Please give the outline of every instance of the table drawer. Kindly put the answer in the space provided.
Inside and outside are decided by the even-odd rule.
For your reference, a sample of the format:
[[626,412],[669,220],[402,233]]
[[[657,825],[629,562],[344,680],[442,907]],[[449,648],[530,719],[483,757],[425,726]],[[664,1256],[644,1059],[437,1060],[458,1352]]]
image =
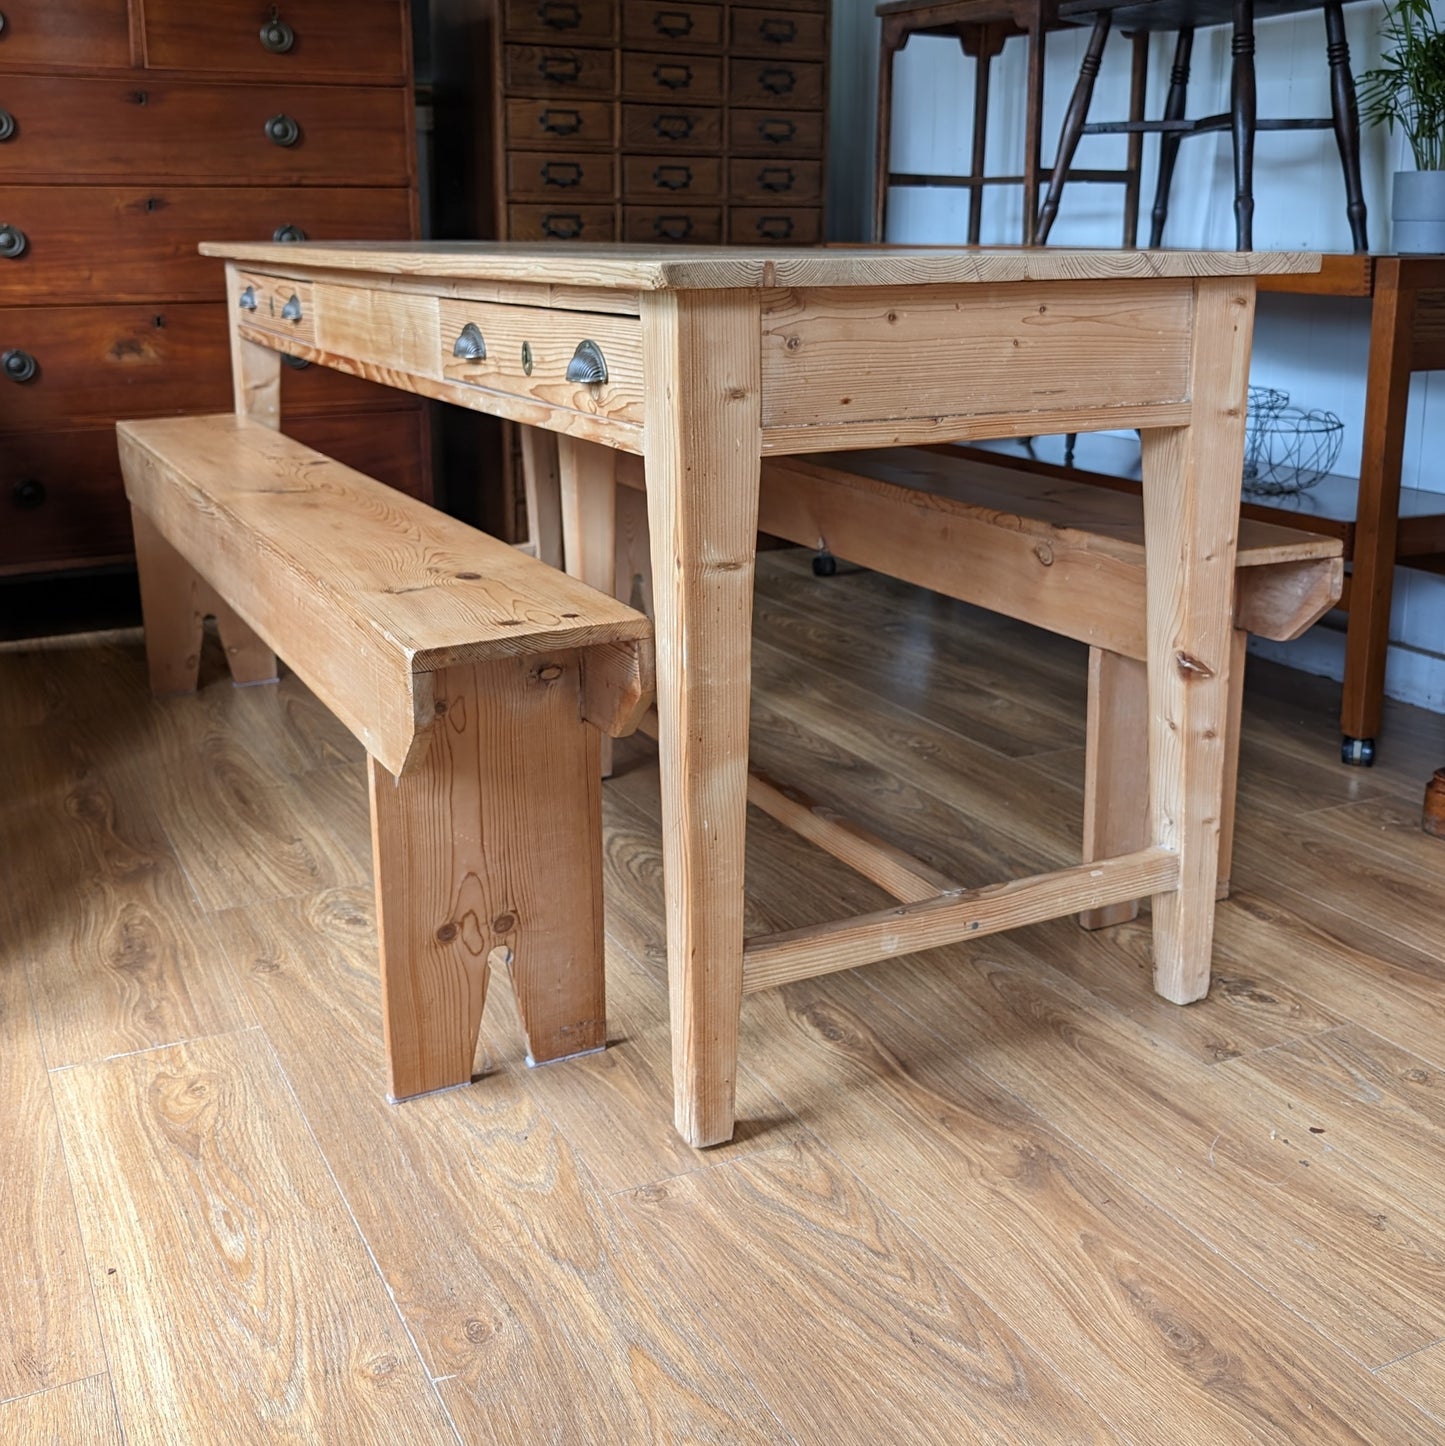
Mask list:
[[6,186],[0,219],[16,233],[6,248],[21,247],[20,254],[0,256],[0,305],[20,305],[43,296],[49,303],[145,300],[156,295],[160,273],[168,301],[223,299],[222,264],[197,252],[200,241],[218,239],[393,239],[411,234],[411,198],[405,189],[196,187],[167,185],[143,187]]
[[782,243],[797,244],[814,244],[822,240],[822,209],[783,206],[735,206],[730,209],[728,241],[733,244]]
[[314,345],[317,338],[313,283],[276,277],[252,271],[238,271],[232,281],[231,306],[239,311],[245,324],[308,345]]
[[713,199],[721,194],[722,164],[716,157],[656,156],[627,156],[623,161],[624,199],[630,202],[659,202],[675,198],[688,201],[698,198]]
[[[441,301],[439,309],[439,365],[441,374],[450,381],[543,401],[556,406],[639,424],[643,413],[641,324],[638,318],[463,301]],[[565,375],[582,342],[590,341],[605,361],[607,380],[598,384],[567,380]],[[464,331],[484,343],[485,357],[471,360],[454,354]]]
[[785,59],[823,57],[827,47],[826,20],[823,12],[807,13],[770,6],[766,8],[733,8],[730,17],[730,50],[735,55],[777,56]]
[[683,51],[720,49],[723,39],[723,8],[716,4],[678,3],[670,4],[662,0],[626,0],[623,31],[624,41],[629,47],[676,48]]
[[153,68],[220,73],[225,75],[266,78],[278,82],[349,79],[364,83],[401,82],[406,76],[406,5],[390,0],[286,0],[274,10],[253,0],[145,0],[143,28],[146,66]]
[[625,98],[658,102],[674,100],[688,104],[717,102],[723,97],[723,62],[721,57],[643,52],[624,53],[622,65],[622,92]]
[[575,240],[589,242],[612,241],[616,239],[615,209],[613,205],[560,203],[555,205],[516,204],[508,207],[508,240]]
[[618,31],[618,7],[614,0],[506,0],[504,11],[504,33],[508,42],[537,41],[545,44],[570,43],[607,45],[616,42]]
[[793,108],[820,108],[824,99],[824,68],[822,63],[779,59],[752,59],[738,57],[730,61],[729,100],[735,106],[759,106]]
[[622,146],[627,151],[669,151],[716,154],[722,149],[722,110],[718,108],[702,108],[685,105],[629,104],[622,105]]
[[817,161],[779,160],[764,158],[733,159],[729,164],[728,195],[735,200],[756,198],[763,201],[818,202],[822,193],[822,164]]
[[238,184],[300,184],[406,186],[410,178],[406,112],[411,98],[402,88],[246,86],[158,81],[139,73],[134,80],[32,76],[6,76],[0,103],[14,119],[15,134],[0,146],[0,182],[118,177],[132,183],[145,178],[233,179]]
[[691,244],[708,244],[721,242],[722,236],[722,215],[720,207],[688,205],[628,206],[624,208],[623,241],[645,243],[685,242]]
[[575,96],[612,96],[616,82],[616,52],[612,50],[547,45],[529,46],[508,44],[504,47],[503,62],[506,87],[512,92],[561,98]]
[[730,148],[734,155],[815,159],[821,157],[823,145],[823,117],[821,112],[789,112],[776,109],[739,109],[732,111],[730,119]]
[[131,61],[128,0],[9,0],[4,7],[5,27],[0,34],[0,55],[7,70],[54,66],[84,69],[130,68]]
[[508,153],[506,162],[508,194],[518,198],[550,198],[555,196],[567,200],[611,200],[616,190],[616,162],[612,154],[572,154],[512,151]]
[[555,147],[570,153],[575,150],[611,148],[615,143],[615,109],[611,101],[581,100],[574,102],[527,98],[508,99],[506,110],[508,144],[515,147]]

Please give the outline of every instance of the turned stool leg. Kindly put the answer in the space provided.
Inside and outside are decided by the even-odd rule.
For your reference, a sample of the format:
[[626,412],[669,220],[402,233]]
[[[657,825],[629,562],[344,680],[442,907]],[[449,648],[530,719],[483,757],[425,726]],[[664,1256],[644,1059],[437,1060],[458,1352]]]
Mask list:
[[[1151,213],[1150,248],[1161,246],[1167,217],[1172,178],[1182,137],[1181,131],[1166,131],[1160,133],[1159,165],[1154,202]],[[1178,32],[1163,118],[1167,121],[1178,121],[1184,119],[1187,103],[1187,90],[1190,74],[1194,30],[1187,26]]]
[[[990,38],[986,32],[976,37],[974,113],[973,120],[971,175],[977,179],[984,174],[986,162],[987,115],[991,61]],[[967,243],[976,246],[980,241],[984,195],[984,189],[980,184],[970,188]],[[967,54],[967,44],[960,37],[960,42]]]
[[1037,244],[1045,244],[1057,213],[1063,187],[1087,118],[1094,87],[1111,24],[1110,12],[1103,12],[1096,19],[1072,97],[1066,114],[1045,200],[1040,212],[1036,235]]
[[1236,247],[1240,250],[1252,250],[1252,221],[1254,206],[1252,187],[1253,159],[1257,113],[1256,96],[1254,16],[1253,0],[1235,0],[1232,47],[1231,112],[1235,185]]
[[1366,208],[1362,191],[1359,119],[1355,87],[1350,64],[1350,54],[1339,0],[1327,0],[1324,9],[1331,88],[1331,106],[1334,132],[1340,157],[1347,198],[1347,212],[1355,252],[1368,252]]

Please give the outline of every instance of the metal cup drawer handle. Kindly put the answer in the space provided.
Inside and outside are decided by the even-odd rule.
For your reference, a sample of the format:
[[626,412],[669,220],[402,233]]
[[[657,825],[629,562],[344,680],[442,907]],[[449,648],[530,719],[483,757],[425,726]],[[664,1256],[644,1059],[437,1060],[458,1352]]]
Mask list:
[[541,228],[546,236],[556,239],[574,239],[581,235],[585,224],[580,213],[567,213],[549,212],[543,217]]
[[785,144],[796,138],[797,128],[795,121],[780,117],[768,117],[759,121],[757,129],[761,139],[774,144]]
[[14,117],[6,111],[0,109],[0,142],[8,141],[15,135],[17,127]]
[[555,30],[563,31],[579,28],[582,17],[579,5],[568,0],[541,0],[536,9],[537,18],[546,26]]
[[548,161],[544,163],[541,169],[541,178],[544,185],[560,188],[570,188],[578,186],[581,182],[583,174],[582,166],[575,162]]
[[681,11],[658,10],[653,14],[653,27],[659,34],[671,38],[681,38],[691,33],[693,26],[693,19],[688,13]]
[[791,216],[763,216],[755,223],[758,234],[769,239],[779,240],[790,238],[794,229],[794,222]]
[[654,234],[669,240],[682,240],[691,235],[693,228],[693,220],[691,216],[683,215],[660,215],[654,219]]
[[573,357],[566,368],[565,378],[569,382],[580,384],[599,384],[608,382],[608,370],[605,358],[599,346],[591,339],[585,339],[578,344]]
[[758,27],[758,34],[763,41],[779,45],[792,43],[797,37],[797,26],[793,20],[774,17],[763,18]]
[[694,118],[685,114],[662,114],[655,117],[653,124],[654,131],[661,138],[669,140],[684,140],[690,138],[694,128]]
[[792,69],[780,66],[766,68],[759,73],[759,83],[763,89],[774,95],[782,95],[789,94],[795,89],[797,77]]
[[273,233],[273,241],[280,243],[295,243],[307,241],[307,234],[303,229],[293,224],[283,224],[275,229]]
[[34,356],[21,349],[9,349],[0,354],[0,367],[7,378],[17,383],[25,383],[30,381],[38,374],[38,364]]
[[691,167],[685,164],[661,165],[654,168],[652,176],[655,185],[662,189],[677,191],[689,189],[693,182]]
[[279,147],[288,148],[295,145],[300,137],[300,127],[296,120],[288,115],[282,113],[269,118],[264,127],[266,137]]
[[681,90],[691,87],[693,77],[691,65],[683,64],[660,63],[653,68],[653,77],[659,85],[672,90]]
[[579,111],[572,109],[558,109],[549,107],[538,116],[539,125],[545,132],[559,136],[567,136],[575,134],[582,129],[582,118]]
[[239,294],[237,304],[239,309],[251,312],[257,311],[258,303],[254,286],[248,285]]
[[299,295],[293,293],[283,307],[280,314],[281,319],[288,322],[299,323],[302,319],[302,308]]
[[25,254],[28,246],[28,238],[22,230],[8,224],[0,224],[0,258],[17,259]]
[[467,361],[479,361],[487,359],[487,350],[483,336],[476,323],[468,322],[463,327],[453,346],[452,353],[454,357]]
[[796,179],[794,169],[789,166],[765,166],[758,172],[758,179],[761,189],[776,193],[784,193],[792,190]]
[[259,31],[261,45],[269,52],[277,54],[285,54],[293,48],[296,38],[294,30],[286,22],[279,19],[277,13],[277,7],[273,7],[271,19]]
[[581,60],[576,55],[547,55],[542,57],[538,64],[538,71],[543,78],[556,83],[567,84],[576,82],[581,76]]

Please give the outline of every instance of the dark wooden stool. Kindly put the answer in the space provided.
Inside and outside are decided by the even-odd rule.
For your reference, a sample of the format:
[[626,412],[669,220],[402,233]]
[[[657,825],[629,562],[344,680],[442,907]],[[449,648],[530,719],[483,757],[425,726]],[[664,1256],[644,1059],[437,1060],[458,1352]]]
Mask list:
[[[889,0],[877,7],[881,27],[873,240],[884,240],[889,184],[965,188],[970,191],[967,242],[980,242],[984,187],[996,185],[1022,185],[1024,196],[1022,242],[1034,245],[1039,187],[1050,174],[1041,167],[1041,126],[1046,33],[1061,27],[1056,0]],[[965,56],[975,62],[975,90],[970,173],[964,176],[891,172],[889,167],[893,59],[914,34],[957,38]],[[1022,175],[986,176],[985,161],[990,64],[1010,38],[1026,36],[1029,50],[1025,119],[1025,151]],[[1133,244],[1139,200],[1142,137],[1131,136],[1126,168],[1071,173],[1070,180],[1120,183],[1125,186],[1125,244]],[[1135,47],[1130,115],[1142,120],[1148,44],[1142,36]]]
[[[1061,22],[1094,25],[1062,131],[1058,154],[1035,231],[1041,245],[1048,237],[1079,138],[1087,134],[1161,135],[1160,164],[1151,219],[1150,247],[1161,245],[1168,208],[1169,191],[1179,144],[1184,136],[1230,129],[1233,139],[1235,190],[1236,243],[1239,250],[1252,250],[1254,140],[1257,131],[1333,128],[1339,149],[1354,249],[1367,252],[1366,209],[1362,194],[1358,111],[1342,14],[1341,0],[1146,0],[1061,0],[1057,11]],[[1331,80],[1331,117],[1258,120],[1256,113],[1254,20],[1320,8],[1324,11],[1327,56]],[[1114,25],[1137,36],[1151,32],[1178,32],[1169,89],[1162,119],[1090,123],[1087,116],[1105,42]],[[1184,115],[1194,29],[1228,23],[1233,25],[1231,107],[1229,113],[1187,120]]]

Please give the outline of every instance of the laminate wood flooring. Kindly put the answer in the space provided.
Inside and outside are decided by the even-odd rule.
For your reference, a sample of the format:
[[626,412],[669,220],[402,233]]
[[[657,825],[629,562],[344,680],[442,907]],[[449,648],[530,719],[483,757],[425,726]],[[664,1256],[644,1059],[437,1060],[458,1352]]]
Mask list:
[[[1420,791],[1445,751],[1445,718],[1391,704],[1375,769],[1338,765],[1335,686],[1256,661],[1249,673],[1233,897],[1221,907],[1211,996],[1182,1010],[1151,994],[1148,919],[1087,935],[1068,919],[748,997],[743,1010],[738,1134],[727,1146],[695,1154],[672,1133],[655,747],[626,739],[605,788],[609,1049],[530,1070],[505,977],[494,973],[473,1086],[394,1106],[385,1102],[363,757],[353,740],[288,674],[278,686],[232,690],[212,639],[196,696],[151,700],[137,632],[0,644],[0,1442],[30,1443],[569,1443],[1336,1443],[1445,1446],[1445,844],[1418,832]],[[1076,862],[1082,791],[1085,649],[860,570],[818,581],[802,552],[759,557],[753,754],[757,762],[971,885]],[[754,812],[748,840],[748,930],[785,929],[884,904],[878,890]]]

